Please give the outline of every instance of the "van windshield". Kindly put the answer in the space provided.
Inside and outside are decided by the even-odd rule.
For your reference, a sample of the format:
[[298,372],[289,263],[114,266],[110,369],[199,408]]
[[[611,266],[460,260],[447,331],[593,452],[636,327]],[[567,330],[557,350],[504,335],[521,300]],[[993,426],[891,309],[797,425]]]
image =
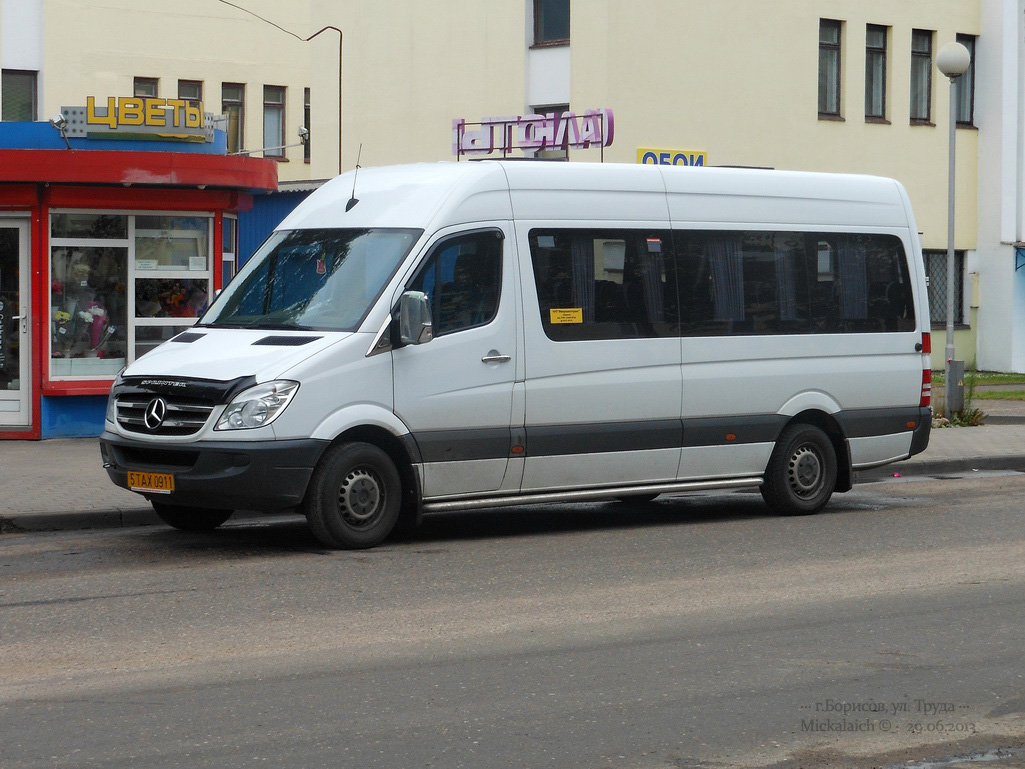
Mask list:
[[212,327],[355,331],[366,316],[384,288],[421,234],[421,229],[310,229],[274,232],[223,291],[197,325]]

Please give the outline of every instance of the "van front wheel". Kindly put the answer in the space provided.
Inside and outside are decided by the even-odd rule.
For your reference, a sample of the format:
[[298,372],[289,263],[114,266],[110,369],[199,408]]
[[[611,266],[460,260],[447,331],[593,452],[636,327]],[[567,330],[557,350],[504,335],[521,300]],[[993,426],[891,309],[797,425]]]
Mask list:
[[382,449],[367,443],[338,444],[327,451],[314,471],[304,504],[304,511],[313,534],[325,545],[336,548],[361,549],[375,546],[386,538],[398,521],[401,499],[401,480],[395,465]]
[[775,512],[785,515],[804,515],[816,513],[829,501],[835,487],[837,474],[837,459],[832,443],[822,430],[812,425],[796,424],[785,429],[779,438],[767,466],[761,492],[764,500]]

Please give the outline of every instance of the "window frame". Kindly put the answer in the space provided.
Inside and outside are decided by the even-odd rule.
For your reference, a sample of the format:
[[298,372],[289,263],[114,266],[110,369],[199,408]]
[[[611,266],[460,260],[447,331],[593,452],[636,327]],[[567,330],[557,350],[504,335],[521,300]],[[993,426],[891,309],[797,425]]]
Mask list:
[[[570,22],[571,0],[533,0],[533,42],[532,47],[550,47],[570,44]],[[545,32],[546,26],[545,21],[553,14],[557,13],[561,16],[564,11],[566,32],[564,36],[549,35]]]
[[[866,28],[865,103],[865,117],[867,122],[879,122],[888,123],[887,116],[887,98],[888,52],[890,36],[888,27],[884,25],[867,24]],[[871,45],[871,36],[873,32],[882,34],[882,45]],[[877,102],[879,107],[875,109]]]
[[[246,87],[244,83],[222,82],[221,87],[221,113],[227,117],[225,129],[227,140],[227,150],[229,154],[236,154],[244,152],[245,148],[245,99]],[[238,119],[236,128],[232,132],[231,125],[231,108],[237,107]],[[238,99],[225,96],[226,89],[238,89]]]
[[222,218],[222,233],[221,284],[222,289],[226,286],[238,271],[238,238],[239,234],[238,225],[238,215],[233,213],[223,213]]
[[[263,156],[270,159],[285,160],[286,156],[285,148],[286,140],[286,108],[287,86],[268,85],[264,84],[263,89]],[[276,115],[277,126],[273,131],[276,135],[272,137],[268,133],[268,120]],[[280,96],[280,101],[272,99],[276,96]]]
[[[956,41],[967,48],[971,57],[968,70],[955,81],[954,93],[953,97],[957,100],[956,107],[956,122],[959,127],[975,128],[975,103],[977,36],[964,34],[956,34]],[[967,88],[967,99],[965,94]]]
[[[843,21],[832,19],[820,18],[819,23],[818,64],[818,116],[820,120],[842,120],[843,107],[842,74]],[[835,31],[835,40],[824,40],[827,31]],[[829,85],[833,92],[831,97]]]
[[[933,72],[935,41],[935,30],[913,29],[911,41],[910,78],[910,101],[909,106],[910,124],[915,125],[934,125],[932,118],[933,84]],[[915,112],[922,97],[921,91],[924,86],[924,95],[925,115]],[[916,50],[916,41],[926,39],[928,43],[927,50]],[[919,81],[924,75],[924,81]]]
[[[179,79],[177,87],[177,98],[184,101],[193,106],[196,106],[203,103],[203,81],[197,80],[187,80]],[[184,94],[182,90],[187,90],[194,87],[197,95],[193,96]]]
[[[943,329],[946,324],[947,300],[947,249],[923,249],[923,265],[926,281],[930,313],[930,324],[933,329]],[[955,268],[955,308],[954,317],[955,327],[962,328],[968,327],[965,311],[965,270],[967,263],[967,256],[965,250],[954,250]]]
[[303,154],[305,163],[311,163],[311,143],[310,138],[311,116],[311,108],[310,104],[311,98],[311,88],[307,87],[304,90],[304,112],[303,125],[307,132],[303,142]]
[[[29,110],[26,116],[20,115],[10,116],[7,110],[0,107],[0,119],[4,122],[33,122],[37,120],[39,112],[38,93],[38,70],[3,69],[0,77],[7,82],[9,77],[22,78],[29,83]],[[5,104],[9,103],[7,94],[12,85],[8,82],[3,85],[3,99]]]
[[147,77],[133,77],[133,96],[140,98],[157,98],[159,95],[159,78]]

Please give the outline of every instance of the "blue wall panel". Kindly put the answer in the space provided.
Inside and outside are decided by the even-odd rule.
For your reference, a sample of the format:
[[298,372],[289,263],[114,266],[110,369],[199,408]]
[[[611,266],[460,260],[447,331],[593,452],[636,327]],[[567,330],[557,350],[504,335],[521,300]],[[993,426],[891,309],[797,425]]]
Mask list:
[[102,433],[107,400],[107,396],[74,396],[52,397],[43,396],[41,400],[41,435],[42,439],[53,438],[65,438],[98,436]]
[[249,211],[240,213],[238,219],[239,233],[238,265],[244,264],[278,224],[311,193],[304,191],[302,192],[279,192],[255,197],[253,208]]

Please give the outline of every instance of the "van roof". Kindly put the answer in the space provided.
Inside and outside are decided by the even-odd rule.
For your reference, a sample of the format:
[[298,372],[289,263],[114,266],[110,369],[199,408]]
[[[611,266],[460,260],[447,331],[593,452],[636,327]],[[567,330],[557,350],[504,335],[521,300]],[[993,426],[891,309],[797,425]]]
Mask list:
[[[337,177],[315,192],[279,225],[279,229],[357,227],[408,227],[432,230],[447,226],[498,220],[665,223],[667,217],[676,222],[710,226],[726,222],[828,226],[914,227],[906,192],[896,180],[876,176],[751,169],[579,163],[484,161],[427,163],[359,169]],[[350,207],[351,197],[359,201]]]

